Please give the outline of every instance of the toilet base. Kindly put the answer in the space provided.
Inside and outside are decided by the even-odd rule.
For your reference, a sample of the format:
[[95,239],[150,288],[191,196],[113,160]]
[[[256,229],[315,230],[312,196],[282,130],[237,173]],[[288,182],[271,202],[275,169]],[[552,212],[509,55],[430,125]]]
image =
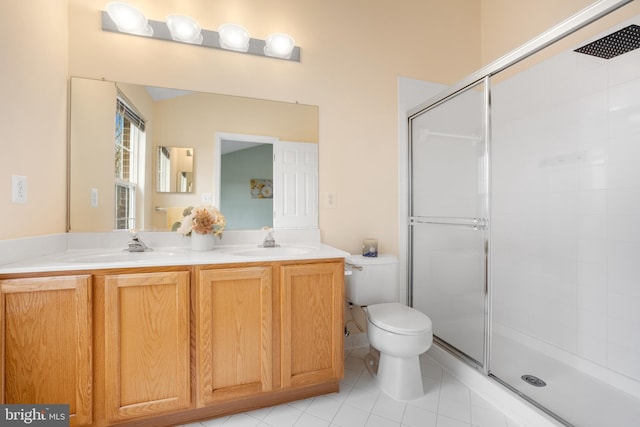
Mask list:
[[419,356],[404,358],[392,356],[387,354],[381,353],[376,377],[376,381],[379,388],[395,400],[404,401],[413,400],[424,396]]

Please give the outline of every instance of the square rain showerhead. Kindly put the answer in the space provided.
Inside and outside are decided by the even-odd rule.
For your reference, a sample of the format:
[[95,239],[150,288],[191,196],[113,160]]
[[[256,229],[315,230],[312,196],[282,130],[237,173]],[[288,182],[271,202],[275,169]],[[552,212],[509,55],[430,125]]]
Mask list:
[[606,59],[610,59],[636,49],[640,47],[640,26],[636,25],[631,25],[590,43],[575,50],[575,52],[586,54]]

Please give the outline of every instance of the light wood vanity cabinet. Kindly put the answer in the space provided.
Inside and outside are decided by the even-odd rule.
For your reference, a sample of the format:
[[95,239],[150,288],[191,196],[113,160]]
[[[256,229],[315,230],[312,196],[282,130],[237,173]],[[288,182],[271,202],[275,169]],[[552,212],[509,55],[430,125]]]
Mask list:
[[343,283],[344,265],[341,259],[320,259],[174,267],[149,267],[91,271],[87,274],[60,276],[58,272],[36,278],[14,275],[1,278],[2,363],[0,377],[3,381],[0,398],[3,403],[70,403],[71,426],[149,425],[172,426],[337,391],[343,372]]
[[303,386],[343,378],[343,310],[344,292],[343,288],[344,267],[342,262],[326,262],[328,263],[284,265],[280,267],[281,287],[280,293],[282,318],[281,339],[281,375],[283,387]]
[[198,407],[217,402],[271,391],[273,387],[273,370],[272,331],[273,325],[272,306],[273,302],[272,281],[272,269],[268,266],[254,266],[206,269],[199,270],[195,293],[196,321],[196,361],[198,377],[197,396]]
[[35,404],[68,403],[70,407],[70,426],[85,426],[92,422],[92,292],[90,275],[26,278],[0,280],[2,309],[0,313],[2,329],[2,356],[0,402],[8,404]]
[[190,404],[189,282],[191,277],[187,271],[170,272],[151,272],[135,274],[111,274],[96,277],[96,283],[104,296],[103,339],[103,350],[99,354],[104,357],[104,398],[106,419],[111,422],[188,408]]

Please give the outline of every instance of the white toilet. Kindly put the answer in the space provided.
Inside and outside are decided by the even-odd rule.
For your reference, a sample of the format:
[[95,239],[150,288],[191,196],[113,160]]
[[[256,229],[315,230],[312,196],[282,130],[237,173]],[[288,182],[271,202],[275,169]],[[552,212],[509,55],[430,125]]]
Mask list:
[[420,367],[419,356],[428,350],[432,343],[433,336],[431,320],[424,314],[412,308],[397,302],[398,282],[397,272],[398,266],[398,259],[391,255],[380,255],[376,257],[365,257],[361,255],[352,255],[346,259],[347,266],[352,271],[345,278],[346,301],[359,306],[367,306],[367,335],[371,346],[380,352],[376,381],[380,389],[396,400],[412,400],[420,397],[424,394]]

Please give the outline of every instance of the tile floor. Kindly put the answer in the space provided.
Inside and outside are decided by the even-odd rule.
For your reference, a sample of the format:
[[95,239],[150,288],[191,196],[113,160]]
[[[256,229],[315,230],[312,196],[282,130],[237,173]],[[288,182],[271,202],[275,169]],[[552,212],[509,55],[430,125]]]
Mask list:
[[277,406],[189,424],[184,427],[289,427],[293,426],[310,427],[510,427],[519,427],[519,424],[511,420],[444,370],[426,354],[421,357],[423,381],[426,392],[425,397],[408,402],[399,402],[395,401],[379,390],[364,364],[364,357],[369,348],[356,348],[346,352],[345,365],[345,376],[341,383],[340,392],[316,397]]

